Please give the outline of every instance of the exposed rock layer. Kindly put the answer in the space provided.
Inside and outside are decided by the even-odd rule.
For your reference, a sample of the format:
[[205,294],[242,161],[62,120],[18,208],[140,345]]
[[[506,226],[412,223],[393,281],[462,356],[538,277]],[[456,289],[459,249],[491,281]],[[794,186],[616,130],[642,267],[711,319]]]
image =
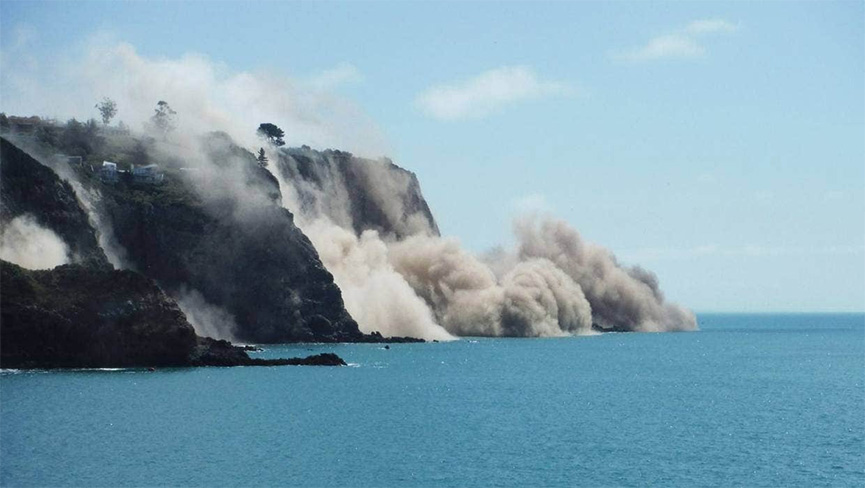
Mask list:
[[356,157],[347,152],[335,150],[317,151],[304,147],[281,150],[273,163],[282,177],[292,188],[300,214],[326,217],[343,228],[352,229],[358,236],[365,230],[376,230],[382,235],[400,239],[419,233],[439,236],[439,229],[423,196],[416,175],[394,164],[388,159],[374,160]]

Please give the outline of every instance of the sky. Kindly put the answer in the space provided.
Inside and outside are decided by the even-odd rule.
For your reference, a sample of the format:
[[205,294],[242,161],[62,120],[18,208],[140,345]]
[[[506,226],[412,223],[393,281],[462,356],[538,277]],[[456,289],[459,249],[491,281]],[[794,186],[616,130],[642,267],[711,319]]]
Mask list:
[[[655,271],[668,298],[699,312],[864,311],[865,301],[865,2],[435,2],[27,2],[0,1],[0,111],[66,119],[96,117],[93,106],[101,95],[119,99],[119,119],[133,123],[148,115],[135,95],[155,86],[177,96],[170,104],[216,116],[196,119],[199,126],[231,118],[252,127],[264,115],[285,129],[288,144],[340,148],[371,157],[386,156],[417,174],[443,235],[454,236],[475,253],[511,243],[511,218],[522,211],[546,212],[569,222],[588,240],[609,247],[622,261]],[[218,101],[201,102],[198,91]]]

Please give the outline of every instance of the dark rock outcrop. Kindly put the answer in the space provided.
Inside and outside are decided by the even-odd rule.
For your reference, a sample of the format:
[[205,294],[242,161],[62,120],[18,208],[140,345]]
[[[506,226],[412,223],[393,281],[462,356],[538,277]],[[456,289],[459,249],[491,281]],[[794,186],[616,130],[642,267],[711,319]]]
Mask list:
[[304,365],[311,366],[345,366],[346,364],[339,356],[333,353],[323,353],[302,358],[280,358],[274,359],[250,358],[242,348],[232,345],[226,341],[203,338],[199,338],[199,343],[191,357],[192,364],[198,366],[233,366],[237,365],[258,366]]
[[304,215],[322,214],[341,227],[354,230],[358,235],[365,230],[376,230],[385,235],[390,235],[400,239],[417,232],[439,236],[439,230],[428,205],[422,195],[416,175],[392,163],[389,159],[375,160],[356,157],[350,153],[336,150],[316,151],[306,147],[280,150],[278,159],[271,163],[287,183],[293,185]]
[[244,350],[227,342],[198,337],[175,302],[165,295],[153,281],[135,272],[70,265],[58,266],[52,270],[30,271],[0,260],[0,281],[2,285],[0,296],[0,368],[76,368],[218,366],[319,365],[340,365],[345,363],[336,356],[280,359],[251,359]]
[[603,333],[616,332],[629,332],[632,330],[630,328],[615,325],[607,326],[606,327],[594,322],[593,322],[591,327],[592,331],[597,332]]
[[198,343],[189,359],[193,366],[317,366],[345,366],[345,361],[335,354],[328,352],[302,358],[280,358],[274,359],[250,358],[246,353],[247,349],[233,345],[227,341],[221,341],[204,337],[198,337]]
[[423,339],[408,337],[394,336],[386,337],[382,336],[381,333],[376,331],[370,334],[366,335],[361,339],[355,342],[368,343],[420,343],[427,342]]
[[333,353],[322,353],[299,359],[294,358],[286,360],[292,362],[289,364],[297,365],[320,366],[345,366],[346,364],[339,356]]
[[31,215],[38,224],[51,230],[61,238],[69,248],[72,262],[98,267],[111,267],[97,240],[96,234],[89,222],[87,214],[81,207],[74,191],[68,182],[61,180],[53,170],[43,165],[4,138],[0,139],[0,221],[4,225],[16,217],[23,215]]
[[44,271],[29,271],[11,263],[0,262],[2,289],[0,296],[0,316],[2,320],[0,346],[0,361],[5,368],[50,367],[100,367],[179,366],[188,364],[189,353],[196,343],[196,335],[180,309],[150,280],[134,272],[87,268],[79,265],[66,265]]

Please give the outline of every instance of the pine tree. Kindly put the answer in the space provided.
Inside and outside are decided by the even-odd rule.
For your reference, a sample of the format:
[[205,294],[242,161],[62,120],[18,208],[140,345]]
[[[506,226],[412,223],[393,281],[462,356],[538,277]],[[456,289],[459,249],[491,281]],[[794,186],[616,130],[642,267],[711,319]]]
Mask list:
[[285,134],[284,131],[277,126],[271,123],[262,123],[257,130],[258,135],[277,147],[285,145],[283,138]]

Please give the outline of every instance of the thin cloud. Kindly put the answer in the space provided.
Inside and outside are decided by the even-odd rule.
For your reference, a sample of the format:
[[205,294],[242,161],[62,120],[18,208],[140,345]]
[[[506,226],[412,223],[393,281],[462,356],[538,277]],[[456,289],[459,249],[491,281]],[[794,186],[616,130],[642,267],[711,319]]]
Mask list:
[[679,34],[670,34],[656,37],[652,39],[645,45],[641,47],[630,51],[624,56],[627,60],[636,62],[667,58],[695,58],[704,56],[706,50],[693,39],[687,36]]
[[309,78],[307,82],[312,88],[325,91],[332,90],[347,84],[361,83],[364,79],[363,75],[357,67],[350,63],[343,62],[332,68],[323,71]]
[[511,204],[512,209],[519,215],[530,214],[548,214],[552,213],[554,209],[552,204],[547,199],[544,195],[536,193],[522,196],[512,201]]
[[613,54],[613,58],[633,62],[645,62],[663,59],[692,59],[704,57],[707,53],[702,41],[705,36],[715,34],[727,34],[736,31],[738,27],[730,22],[720,19],[705,19],[692,21],[684,27],[675,31],[654,37],[642,46]]
[[415,103],[425,114],[440,120],[455,120],[471,118],[481,118],[498,111],[504,107],[518,102],[553,97],[572,96],[576,89],[565,83],[540,79],[531,68],[523,66],[508,66],[486,71],[469,79],[455,83],[430,87],[416,97]]
[[737,29],[736,25],[721,19],[711,19],[707,20],[696,20],[692,22],[685,28],[685,32],[694,36],[698,36],[704,34],[711,34],[727,32],[733,32]]

